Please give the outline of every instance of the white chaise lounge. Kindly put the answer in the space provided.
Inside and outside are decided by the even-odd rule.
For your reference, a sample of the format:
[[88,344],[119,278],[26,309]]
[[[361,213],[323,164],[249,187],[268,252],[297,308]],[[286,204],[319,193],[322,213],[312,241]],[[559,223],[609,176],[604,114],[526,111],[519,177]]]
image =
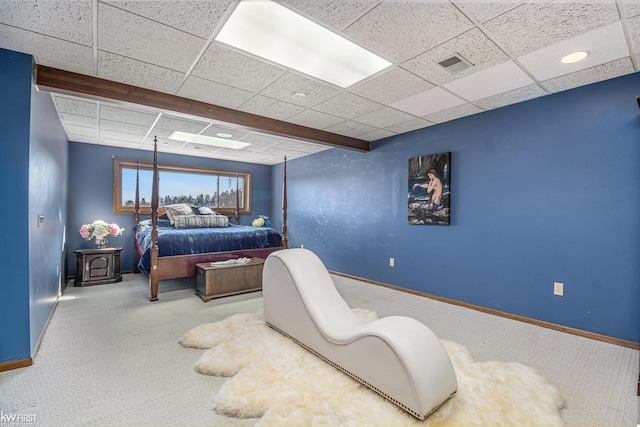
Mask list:
[[265,262],[263,272],[263,290],[265,320],[271,327],[292,338],[304,347],[391,401],[417,418],[423,420],[457,391],[456,376],[448,354],[437,337],[427,326],[412,318],[400,316],[390,316],[371,321],[363,321],[357,318],[338,292],[329,273],[320,259],[311,251],[304,249],[288,249],[272,253]]

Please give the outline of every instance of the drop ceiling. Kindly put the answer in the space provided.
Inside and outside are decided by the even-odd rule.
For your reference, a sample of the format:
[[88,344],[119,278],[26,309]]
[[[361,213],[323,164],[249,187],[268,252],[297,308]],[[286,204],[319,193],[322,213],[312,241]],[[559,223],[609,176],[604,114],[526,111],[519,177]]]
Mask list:
[[[345,136],[372,141],[638,71],[640,56],[640,0],[594,1],[476,2],[439,1],[289,0],[280,3],[385,58],[394,64],[368,79],[343,89],[231,48],[213,39],[235,7],[235,1],[183,0],[170,1],[52,0],[0,0],[0,47],[33,55],[38,64],[149,89]],[[283,155],[293,159],[331,148],[325,145],[235,128],[206,119],[91,99],[54,93],[52,96],[69,141],[141,149],[152,149],[154,135],[159,139],[159,151],[164,152],[265,164],[281,163]],[[168,140],[174,130],[214,136],[220,132],[251,144],[242,151]],[[447,72],[439,63],[456,55],[472,66],[456,73]],[[572,64],[560,64],[561,57],[578,49],[591,52],[585,60]]]

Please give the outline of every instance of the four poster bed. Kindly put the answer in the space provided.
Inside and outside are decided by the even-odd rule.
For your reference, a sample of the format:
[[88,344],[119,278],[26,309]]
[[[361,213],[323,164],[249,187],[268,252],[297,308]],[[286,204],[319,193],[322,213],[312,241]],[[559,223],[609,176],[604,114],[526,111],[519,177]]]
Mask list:
[[[269,227],[256,227],[239,225],[239,207],[238,192],[236,188],[235,224],[230,224],[227,217],[222,215],[183,215],[160,219],[159,209],[157,141],[154,145],[151,214],[150,219],[140,220],[139,185],[139,170],[136,179],[136,194],[134,220],[136,225],[134,235],[134,272],[140,271],[148,275],[150,287],[150,301],[158,300],[158,284],[159,280],[196,276],[197,272],[196,264],[221,261],[245,257],[265,259],[270,253],[287,248],[287,235],[286,156],[284,162],[282,217],[282,234]],[[165,209],[165,213],[169,214],[170,209]]]

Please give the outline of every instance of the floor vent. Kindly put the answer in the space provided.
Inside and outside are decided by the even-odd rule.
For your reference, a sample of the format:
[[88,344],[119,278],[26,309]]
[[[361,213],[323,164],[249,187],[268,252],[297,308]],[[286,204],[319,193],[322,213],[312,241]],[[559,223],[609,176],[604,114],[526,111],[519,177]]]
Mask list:
[[455,74],[462,71],[467,69],[473,66],[472,64],[458,54],[455,54],[451,57],[443,60],[437,63],[451,74]]

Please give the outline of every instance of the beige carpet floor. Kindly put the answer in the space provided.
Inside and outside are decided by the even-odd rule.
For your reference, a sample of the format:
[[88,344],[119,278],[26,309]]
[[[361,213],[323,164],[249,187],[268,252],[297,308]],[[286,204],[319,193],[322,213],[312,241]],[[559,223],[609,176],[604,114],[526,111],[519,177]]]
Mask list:
[[[218,321],[237,313],[256,313],[262,306],[261,292],[203,302],[194,294],[194,283],[191,278],[160,283],[160,301],[149,303],[147,279],[142,276],[126,274],[122,283],[81,288],[68,285],[47,329],[33,366],[0,373],[0,412],[4,415],[35,415],[34,426],[159,426],[254,425],[258,419],[236,419],[215,414],[212,401],[226,379],[201,375],[194,370],[194,363],[203,351],[184,348],[177,343],[185,332],[203,323]],[[465,345],[475,361],[518,362],[532,367],[557,388],[566,403],[561,415],[568,425],[601,426],[634,426],[638,424],[638,399],[636,392],[639,364],[638,351],[506,319],[341,277],[334,277],[339,291],[350,306],[372,309],[382,316],[397,314],[412,316],[425,323],[441,338]]]

